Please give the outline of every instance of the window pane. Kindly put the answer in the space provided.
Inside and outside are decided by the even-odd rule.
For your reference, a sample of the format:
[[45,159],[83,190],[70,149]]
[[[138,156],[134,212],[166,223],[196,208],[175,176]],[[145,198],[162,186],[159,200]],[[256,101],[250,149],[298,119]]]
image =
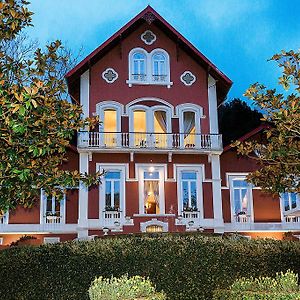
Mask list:
[[138,61],[134,61],[133,66],[133,74],[138,74],[139,70],[138,69]]
[[241,206],[240,191],[238,189],[234,189],[234,213],[237,214],[241,212]]
[[134,60],[138,60],[145,59],[145,55],[142,53],[136,53],[133,55],[133,58]]
[[46,212],[52,212],[52,197],[50,196],[48,196],[46,200]]
[[197,208],[197,185],[195,181],[190,183],[191,187],[191,205],[193,208]]
[[118,171],[110,171],[105,174],[105,179],[120,179],[120,172]]
[[120,181],[115,181],[114,184],[114,207],[119,208],[120,206]]
[[284,201],[284,205],[285,211],[287,211],[291,209],[290,206],[289,200],[289,196],[288,193],[284,193],[283,192],[282,197]]
[[145,74],[145,62],[144,61],[140,61],[140,67],[139,74]]
[[55,200],[55,214],[56,212],[59,216],[60,212],[60,204],[62,202],[56,199]]
[[297,194],[295,193],[290,193],[291,203],[292,209],[295,208],[296,208],[297,204]]
[[117,130],[117,111],[115,110],[109,109],[104,111],[104,123],[103,121],[104,128],[104,132],[116,132]]
[[236,187],[248,187],[248,183],[244,180],[233,180],[233,186]]
[[182,179],[192,179],[196,180],[197,174],[196,176],[196,172],[182,172]]
[[188,190],[188,182],[184,181],[183,183],[182,181],[182,194],[183,208],[187,208],[188,206],[189,195]]
[[144,172],[144,179],[159,179],[159,172]]
[[248,209],[248,196],[247,189],[242,189],[241,192],[242,200],[241,198],[242,202],[242,211],[246,213],[247,213]]
[[105,206],[111,206],[111,183],[112,185],[111,181],[106,181],[105,184]]

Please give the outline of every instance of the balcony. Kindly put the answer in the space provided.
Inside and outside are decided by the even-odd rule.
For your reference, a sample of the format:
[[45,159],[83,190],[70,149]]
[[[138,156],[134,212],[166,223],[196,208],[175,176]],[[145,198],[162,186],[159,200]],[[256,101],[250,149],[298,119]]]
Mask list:
[[110,150],[114,149],[116,150],[131,151],[135,150],[144,151],[180,151],[184,150],[185,154],[187,151],[194,152],[199,152],[222,151],[222,137],[218,134],[191,134],[187,135],[183,133],[157,133],[135,132],[124,133],[118,132],[78,132],[78,148],[85,149],[103,150],[106,149]]

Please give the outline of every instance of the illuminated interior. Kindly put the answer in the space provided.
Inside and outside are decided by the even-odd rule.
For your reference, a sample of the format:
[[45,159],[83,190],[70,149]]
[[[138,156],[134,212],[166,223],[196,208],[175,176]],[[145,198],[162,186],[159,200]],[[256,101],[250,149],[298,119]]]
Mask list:
[[157,172],[144,172],[144,195],[145,211],[143,211],[147,214],[158,214],[160,213],[159,200],[159,173]]
[[109,109],[104,111],[104,132],[117,132],[117,114],[116,110]]
[[133,119],[134,133],[135,131],[134,138],[134,142],[135,146],[144,147],[148,146],[147,145],[146,136],[147,127],[146,126],[146,112],[141,110],[135,110],[133,114]]

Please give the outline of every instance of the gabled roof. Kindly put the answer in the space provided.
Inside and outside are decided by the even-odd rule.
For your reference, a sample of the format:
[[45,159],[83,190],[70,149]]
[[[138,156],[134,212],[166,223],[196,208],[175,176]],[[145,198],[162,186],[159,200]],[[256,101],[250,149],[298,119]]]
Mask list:
[[[267,123],[262,123],[262,124],[252,130],[244,135],[237,139],[238,141],[243,142],[251,138],[257,134],[264,131],[269,128],[270,128],[271,125]],[[227,145],[226,145],[223,150],[223,153],[228,151],[231,150],[232,150],[236,147],[231,147],[231,144]]]
[[177,45],[183,49],[188,53],[214,77],[217,81],[217,89],[219,102],[223,101],[227,94],[233,82],[210,61],[194,46],[186,39],[173,27],[150,6],[148,6],[124,26],[90,54],[71,70],[66,75],[67,83],[70,84],[75,80],[92,65],[95,63],[123,39],[135,30],[137,27],[146,22],[154,24],[163,30],[165,34],[166,34],[177,43]]

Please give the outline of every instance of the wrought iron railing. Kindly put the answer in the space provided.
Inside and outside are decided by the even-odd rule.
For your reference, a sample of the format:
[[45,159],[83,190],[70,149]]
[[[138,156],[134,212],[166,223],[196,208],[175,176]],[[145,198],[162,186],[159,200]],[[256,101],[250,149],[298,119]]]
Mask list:
[[78,148],[105,148],[112,149],[116,148],[131,149],[160,149],[173,150],[177,149],[212,150],[222,150],[222,137],[218,134],[195,134],[173,133],[160,133],[138,132],[131,132],[127,133],[119,132],[78,132]]

